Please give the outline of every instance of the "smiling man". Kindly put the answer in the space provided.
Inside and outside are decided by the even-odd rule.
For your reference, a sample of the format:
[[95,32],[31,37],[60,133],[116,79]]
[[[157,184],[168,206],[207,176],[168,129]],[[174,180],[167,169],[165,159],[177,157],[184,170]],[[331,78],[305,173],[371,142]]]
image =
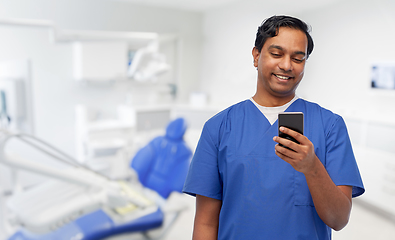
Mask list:
[[[257,93],[251,98],[227,108],[206,122],[191,164],[183,192],[196,196],[196,211],[193,236],[194,240],[221,239],[225,240],[254,239],[331,239],[331,229],[340,230],[348,223],[353,197],[361,195],[364,189],[344,121],[340,116],[316,104],[297,97],[294,93],[303,77],[306,62],[313,49],[313,42],[307,25],[299,19],[287,16],[274,16],[264,21],[258,29],[252,54],[257,73]],[[305,134],[302,135],[285,127],[279,130],[296,139],[300,144],[276,136],[278,132],[277,115],[282,112],[304,112]]]
[[256,102],[263,106],[270,107],[274,107],[283,105],[288,102],[294,97],[296,88],[302,79],[307,56],[307,47],[308,43],[306,34],[300,30],[288,27],[282,27],[277,30],[277,36],[267,39],[263,47],[262,48],[254,47],[252,52],[254,60],[254,65],[258,70],[257,94],[253,97]]

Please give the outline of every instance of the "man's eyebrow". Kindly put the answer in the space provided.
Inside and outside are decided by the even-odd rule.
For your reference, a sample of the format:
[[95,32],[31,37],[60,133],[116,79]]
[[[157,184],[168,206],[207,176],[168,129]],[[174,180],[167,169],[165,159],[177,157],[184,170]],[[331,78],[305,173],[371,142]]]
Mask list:
[[298,51],[294,52],[294,54],[299,55],[307,56],[306,55],[306,53],[302,51]]
[[[278,45],[273,45],[275,44],[271,45],[270,44],[269,49],[277,49],[282,51],[284,50],[283,47],[282,47]],[[306,53],[303,51],[297,51],[293,53],[296,55],[301,55],[306,56]]]
[[274,48],[275,49],[282,50],[284,49],[280,46],[276,45],[272,44],[274,45],[270,45],[269,48],[269,49],[273,49]]

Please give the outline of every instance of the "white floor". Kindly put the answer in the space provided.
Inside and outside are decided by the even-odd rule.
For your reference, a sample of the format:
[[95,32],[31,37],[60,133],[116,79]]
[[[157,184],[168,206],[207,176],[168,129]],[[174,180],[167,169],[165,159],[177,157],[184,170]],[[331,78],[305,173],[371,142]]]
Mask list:
[[[395,221],[392,221],[376,213],[363,205],[358,199],[354,199],[352,212],[349,223],[344,229],[338,232],[333,231],[333,240],[375,240],[395,240]],[[165,240],[184,240],[191,239],[192,233],[194,213],[195,211],[195,198],[187,196],[186,199],[190,208],[183,213],[165,238]]]

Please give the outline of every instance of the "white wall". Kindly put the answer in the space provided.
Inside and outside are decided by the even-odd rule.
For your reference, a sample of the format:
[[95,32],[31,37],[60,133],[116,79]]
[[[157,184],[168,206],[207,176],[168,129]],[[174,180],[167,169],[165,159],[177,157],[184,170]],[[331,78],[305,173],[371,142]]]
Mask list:
[[395,22],[395,2],[391,1],[380,0],[378,1],[347,1],[337,5],[330,6],[324,9],[305,14],[305,19],[313,25],[313,34],[316,44],[316,48],[313,53],[308,67],[309,75],[301,86],[301,93],[307,97],[316,100],[329,107],[341,110],[347,108],[349,113],[360,115],[363,113],[368,114],[377,114],[383,117],[393,116],[395,111],[395,93],[373,92],[370,89],[370,72],[372,62],[377,60],[388,61],[393,61],[395,52],[394,43],[395,33],[392,29]]
[[[127,84],[104,84],[100,86],[83,86],[75,82],[72,75],[72,44],[52,44],[49,39],[48,31],[44,29],[0,25],[0,60],[28,58],[32,63],[33,105],[34,105],[35,132],[37,136],[52,143],[72,155],[74,154],[74,105],[78,103],[110,108],[120,103],[125,103],[127,93],[133,93],[136,102],[142,102],[150,93],[151,86],[138,86]],[[179,85],[179,100],[187,99],[188,94],[195,86],[198,79],[198,66],[201,47],[201,35],[202,17],[200,13],[134,5],[129,3],[104,0],[39,0],[35,1],[25,0],[0,0],[0,18],[40,19],[53,21],[59,29],[84,30],[135,31],[177,34],[180,35],[182,51],[180,67],[181,69]]]
[[204,16],[204,25],[203,29],[204,39],[203,57],[202,64],[202,77],[200,81],[200,90],[208,94],[211,104],[216,105],[225,106],[247,98],[253,95],[256,87],[256,71],[252,63],[251,53],[254,43],[254,37],[256,28],[267,14],[249,14],[248,5],[237,4],[228,6],[223,8],[206,12]]

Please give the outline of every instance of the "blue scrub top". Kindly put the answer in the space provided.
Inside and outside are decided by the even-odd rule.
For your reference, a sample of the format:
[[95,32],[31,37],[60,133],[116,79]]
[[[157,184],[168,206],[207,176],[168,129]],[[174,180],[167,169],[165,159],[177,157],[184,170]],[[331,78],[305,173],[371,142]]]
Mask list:
[[[246,100],[230,107],[216,115],[206,122],[191,164],[183,191],[193,196],[197,194],[217,199],[222,201],[219,224],[218,239],[222,240],[244,239],[331,239],[331,230],[320,218],[315,209],[304,175],[294,170],[292,166],[281,159],[275,154],[273,137],[278,135],[278,126],[277,121],[272,125],[250,100]],[[315,104],[298,98],[285,112],[304,112],[304,133],[314,145],[316,154],[323,164],[333,181],[337,185],[348,185],[353,187],[353,197],[359,196],[365,191],[354,156],[345,124],[341,117]]]

